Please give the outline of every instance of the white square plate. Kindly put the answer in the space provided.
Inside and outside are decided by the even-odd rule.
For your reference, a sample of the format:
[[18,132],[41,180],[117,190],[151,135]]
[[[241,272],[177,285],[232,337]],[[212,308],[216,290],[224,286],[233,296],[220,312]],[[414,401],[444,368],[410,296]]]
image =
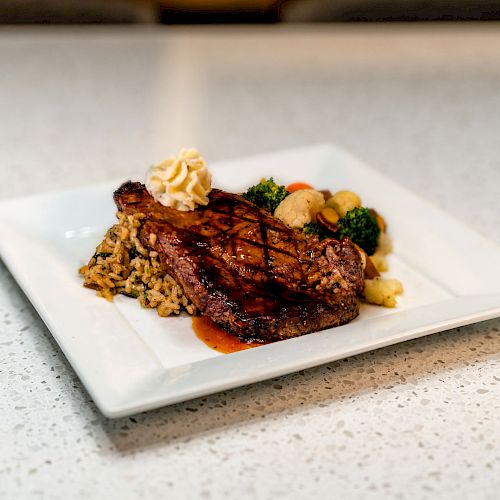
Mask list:
[[133,300],[120,296],[112,303],[96,297],[93,292],[82,287],[82,280],[77,271],[89,258],[108,227],[114,223],[115,208],[111,193],[126,179],[74,190],[0,202],[0,255],[45,322],[101,411],[108,417],[119,417],[273,377],[465,324],[500,316],[500,248],[452,218],[337,148],[330,146],[315,146],[226,162],[211,166],[215,186],[239,192],[265,175],[285,184],[298,180],[306,181],[319,188],[350,189],[360,194],[365,205],[376,207],[386,218],[395,246],[390,262],[390,274],[404,282],[405,293],[394,310],[363,305],[359,318],[344,326],[224,356],[210,349],[194,335],[189,317],[159,318],[154,310],[143,309]]

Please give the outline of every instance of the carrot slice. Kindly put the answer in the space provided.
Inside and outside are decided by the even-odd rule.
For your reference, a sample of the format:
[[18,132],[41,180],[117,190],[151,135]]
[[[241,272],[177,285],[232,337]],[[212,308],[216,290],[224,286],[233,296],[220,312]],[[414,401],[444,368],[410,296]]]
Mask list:
[[306,189],[312,189],[314,188],[310,185],[306,183],[302,182],[296,182],[287,186],[286,189],[289,193],[292,193],[299,190]]

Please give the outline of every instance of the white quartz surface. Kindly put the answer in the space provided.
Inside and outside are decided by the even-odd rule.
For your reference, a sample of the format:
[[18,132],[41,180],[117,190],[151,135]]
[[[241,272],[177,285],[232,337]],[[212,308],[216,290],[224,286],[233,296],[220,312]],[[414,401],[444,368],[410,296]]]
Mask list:
[[[0,198],[57,189],[131,175],[185,145],[197,146],[210,161],[319,142],[335,142],[500,244],[500,25],[494,24],[431,25],[361,26],[165,29],[5,29],[0,32]],[[177,498],[219,499],[406,498],[497,499],[500,492],[500,319],[438,334],[283,377],[113,422],[100,415],[40,319],[0,260],[0,499]]]

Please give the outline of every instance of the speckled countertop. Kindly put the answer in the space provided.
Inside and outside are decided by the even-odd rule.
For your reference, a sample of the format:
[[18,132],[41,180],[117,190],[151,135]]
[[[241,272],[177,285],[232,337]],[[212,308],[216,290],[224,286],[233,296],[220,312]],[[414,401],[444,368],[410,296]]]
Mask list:
[[[337,143],[500,243],[500,27],[496,24],[385,26],[283,27],[146,31],[142,29],[12,29],[0,31],[0,198],[128,176],[183,145],[196,144],[211,161],[322,141]],[[301,372],[113,422],[101,416],[40,319],[0,260],[0,499],[202,498],[274,499],[279,498],[396,498],[497,499],[500,494],[500,320],[494,320],[438,334]]]

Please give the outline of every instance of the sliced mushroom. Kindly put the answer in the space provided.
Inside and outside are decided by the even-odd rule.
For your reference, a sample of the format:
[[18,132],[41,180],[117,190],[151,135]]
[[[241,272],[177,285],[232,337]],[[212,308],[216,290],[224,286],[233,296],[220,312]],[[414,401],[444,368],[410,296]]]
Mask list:
[[364,270],[364,279],[372,279],[381,275],[379,272],[376,268],[370,257],[366,254],[366,266]]
[[333,208],[324,208],[318,212],[316,216],[316,222],[321,226],[329,231],[335,233],[337,230],[337,224],[340,217],[337,213]]
[[325,202],[332,197],[332,194],[330,190],[321,190],[319,191],[323,194],[325,201]]
[[364,273],[364,279],[372,279],[381,275],[370,258],[363,249],[354,243],[353,243],[360,255],[363,263]]

